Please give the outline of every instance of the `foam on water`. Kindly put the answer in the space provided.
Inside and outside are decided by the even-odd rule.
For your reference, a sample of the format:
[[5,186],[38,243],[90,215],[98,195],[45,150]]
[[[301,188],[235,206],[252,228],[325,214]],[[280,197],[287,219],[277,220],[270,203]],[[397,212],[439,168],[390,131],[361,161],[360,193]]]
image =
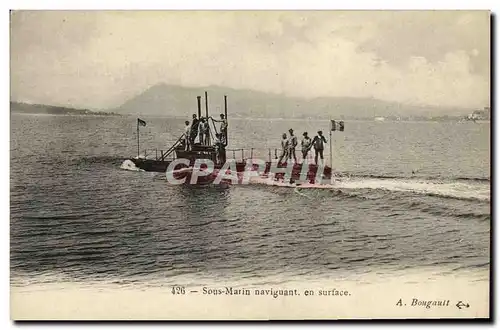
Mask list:
[[373,189],[404,192],[409,192],[426,195],[431,195],[450,198],[479,200],[486,201],[490,201],[490,188],[489,184],[460,182],[456,181],[450,182],[443,182],[427,180],[407,179],[387,179],[345,178],[336,178],[329,183],[325,184],[311,184],[307,183],[298,185],[293,183],[288,183],[281,181],[273,181],[266,177],[261,176],[252,178],[251,183],[290,188],[307,189],[348,189],[352,190],[367,189]]
[[143,172],[144,170],[137,167],[136,166],[134,162],[128,159],[124,161],[123,162],[120,167],[122,169],[132,171],[139,171]]
[[335,182],[335,188],[354,189],[380,189],[394,191],[409,192],[428,195],[433,195],[461,199],[470,199],[490,201],[490,188],[488,184],[474,184],[462,182],[443,182],[426,180],[406,179],[362,179],[352,178],[354,179],[340,180]]
[[258,176],[250,178],[250,184],[261,184],[265,185],[283,187],[290,188],[319,189],[331,189],[338,188],[334,185],[330,184],[318,184],[304,183],[300,184],[283,182],[284,181],[277,181],[269,178],[265,176]]

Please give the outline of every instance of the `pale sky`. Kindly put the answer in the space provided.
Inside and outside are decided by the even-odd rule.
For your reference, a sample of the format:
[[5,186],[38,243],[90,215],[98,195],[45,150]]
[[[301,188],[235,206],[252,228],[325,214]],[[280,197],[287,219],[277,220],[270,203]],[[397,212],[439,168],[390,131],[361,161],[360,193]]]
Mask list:
[[95,108],[116,107],[155,84],[164,83],[188,86],[204,86],[213,85],[278,93],[308,98],[327,96],[368,97],[411,104],[460,107],[481,107],[489,105],[490,85],[490,15],[484,11],[431,11],[409,12],[365,11],[251,11],[227,12],[205,11],[191,12],[175,11],[19,11],[11,13],[11,99],[17,101]]

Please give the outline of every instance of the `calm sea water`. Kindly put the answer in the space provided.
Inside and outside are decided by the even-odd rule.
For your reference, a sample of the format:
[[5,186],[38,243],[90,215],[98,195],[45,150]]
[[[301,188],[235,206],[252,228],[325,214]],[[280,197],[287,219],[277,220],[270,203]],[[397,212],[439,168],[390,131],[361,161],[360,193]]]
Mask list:
[[[172,186],[167,183],[164,174],[121,170],[122,161],[136,153],[136,117],[39,116],[11,114],[11,223],[10,230],[12,283],[17,285],[65,280],[78,282],[97,281],[121,283],[176,283],[181,278],[210,278],[257,281],[275,277],[294,279],[304,276],[315,278],[330,276],[348,277],[356,274],[410,272],[434,267],[444,272],[471,270],[486,274],[489,268],[490,232],[490,125],[468,123],[346,122],[346,131],[334,133],[334,168],[346,177],[332,189],[297,189],[256,184],[244,186],[214,187]],[[254,156],[268,157],[267,148],[278,148],[281,134],[292,127],[300,135],[307,130],[312,137],[319,128],[328,133],[328,121],[249,120],[230,120],[230,148],[255,148]],[[148,126],[141,128],[141,147],[164,149],[182,133],[182,119],[145,118]]]

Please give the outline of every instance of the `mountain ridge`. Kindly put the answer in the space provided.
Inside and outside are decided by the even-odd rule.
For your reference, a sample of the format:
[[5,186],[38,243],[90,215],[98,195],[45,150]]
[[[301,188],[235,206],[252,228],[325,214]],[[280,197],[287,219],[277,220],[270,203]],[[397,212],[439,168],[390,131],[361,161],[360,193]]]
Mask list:
[[196,96],[202,96],[202,114],[205,115],[205,107],[204,92],[208,91],[209,107],[209,115],[215,116],[222,112],[224,106],[223,95],[228,95],[228,110],[231,116],[236,117],[277,118],[328,118],[332,117],[353,118],[368,118],[394,116],[424,116],[429,117],[443,115],[463,115],[471,111],[470,109],[460,108],[411,105],[371,98],[339,97],[318,97],[309,99],[246,89],[238,89],[213,85],[202,87],[187,87],[163,83],[159,83],[152,86],[130,98],[112,111],[125,114],[132,114],[176,116],[193,113],[197,113],[197,105]]

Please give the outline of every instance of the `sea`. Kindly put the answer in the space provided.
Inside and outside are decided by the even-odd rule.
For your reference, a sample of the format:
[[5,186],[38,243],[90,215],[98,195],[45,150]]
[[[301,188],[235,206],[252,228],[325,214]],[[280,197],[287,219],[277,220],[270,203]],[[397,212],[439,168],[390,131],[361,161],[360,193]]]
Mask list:
[[[330,163],[338,177],[327,189],[306,188],[261,184],[210,186],[171,185],[164,174],[139,171],[126,160],[137,155],[137,116],[89,116],[10,114],[10,277],[11,287],[26,298],[36,292],[44,298],[51,292],[63,292],[65,288],[106,288],[115,292],[127,289],[147,290],[153,288],[170,293],[173,286],[200,288],[207,285],[234,286],[289,286],[295,283],[329,283],[342,280],[354,285],[398,278],[404,282],[412,273],[422,283],[434,279],[459,279],[488,288],[490,277],[491,180],[490,173],[490,123],[345,121],[345,131],[329,132],[329,121],[277,119],[229,119],[229,149],[234,149],[235,157],[245,156],[264,159],[274,158],[283,133],[292,128],[300,138],[306,130],[312,137],[321,129],[327,139],[325,162]],[[139,132],[140,156],[154,157],[167,149],[183,132],[184,118],[140,117],[148,123]]]

